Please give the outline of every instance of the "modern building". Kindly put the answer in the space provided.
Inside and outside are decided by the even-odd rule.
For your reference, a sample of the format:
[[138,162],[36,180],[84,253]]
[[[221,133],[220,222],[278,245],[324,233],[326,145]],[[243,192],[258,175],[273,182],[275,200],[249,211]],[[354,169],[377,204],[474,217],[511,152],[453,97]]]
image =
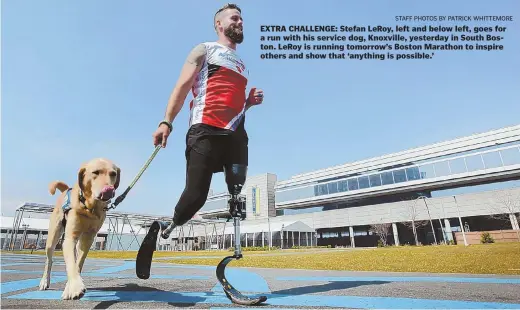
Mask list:
[[[461,226],[465,226],[467,230],[489,230],[518,229],[518,217],[520,210],[520,125],[518,125],[425,146],[293,176],[287,180],[278,181],[273,173],[248,178],[243,192],[247,200],[247,217],[242,226],[254,225],[265,231],[269,220],[270,224],[282,222],[288,224],[300,222],[315,230],[314,239],[318,245],[345,246],[375,246],[379,238],[374,232],[381,226],[386,226],[390,230],[389,242],[394,244],[415,243],[414,229],[422,244],[453,239],[453,232],[461,231]],[[220,218],[229,216],[227,209],[227,192],[209,198],[200,215],[204,218]],[[257,239],[260,231],[250,232],[249,240]],[[292,232],[288,232],[284,239],[288,238],[285,244],[291,244]],[[509,195],[514,203],[503,202]],[[232,224],[226,231],[231,234]]]
[[[372,158],[296,175],[286,180],[278,180],[275,174],[269,173],[248,177],[242,191],[246,201],[246,219],[241,222],[241,246],[273,246],[277,247],[310,246],[344,246],[353,247],[376,246],[382,234],[389,244],[430,244],[440,242],[455,242],[463,226],[465,232],[497,230],[519,230],[520,204],[520,125],[517,125]],[[190,225],[176,229],[169,240],[160,240],[159,249],[167,250],[199,248],[230,248],[234,241],[233,221],[229,221],[227,201],[229,197],[228,193],[211,193],[206,203]],[[10,229],[2,222],[2,232]]]

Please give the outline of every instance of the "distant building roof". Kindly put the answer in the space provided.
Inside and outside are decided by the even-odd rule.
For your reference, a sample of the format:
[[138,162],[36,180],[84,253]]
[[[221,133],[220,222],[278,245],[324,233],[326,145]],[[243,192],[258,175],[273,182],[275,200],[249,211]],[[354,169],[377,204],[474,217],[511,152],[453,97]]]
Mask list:
[[[28,224],[28,230],[48,231],[49,227],[49,219],[43,219],[23,217],[19,227],[19,233],[25,229],[21,225]],[[140,234],[146,234],[146,229],[142,228],[138,225],[133,224],[132,227],[126,222],[123,228],[120,222],[120,226],[115,229],[120,233],[127,234],[131,233],[132,228],[136,233],[139,231],[139,236]],[[1,216],[1,230],[7,229],[8,230],[13,229],[14,217],[9,217]],[[98,234],[104,234],[108,233],[110,221],[107,219],[101,228]]]

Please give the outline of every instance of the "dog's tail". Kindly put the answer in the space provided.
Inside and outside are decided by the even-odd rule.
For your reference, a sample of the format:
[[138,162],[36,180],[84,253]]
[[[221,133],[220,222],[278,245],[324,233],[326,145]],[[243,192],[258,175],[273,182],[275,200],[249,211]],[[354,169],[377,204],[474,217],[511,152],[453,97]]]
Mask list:
[[69,188],[69,186],[63,182],[61,181],[54,181],[49,184],[49,191],[51,195],[54,195],[56,191],[56,189],[58,189],[62,192],[64,192],[68,190]]

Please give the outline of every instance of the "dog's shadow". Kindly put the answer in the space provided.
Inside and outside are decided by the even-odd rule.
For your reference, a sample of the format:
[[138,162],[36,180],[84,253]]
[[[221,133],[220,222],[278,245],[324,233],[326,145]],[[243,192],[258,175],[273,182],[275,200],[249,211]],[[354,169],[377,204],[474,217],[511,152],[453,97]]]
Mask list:
[[89,290],[103,291],[108,292],[115,291],[114,295],[118,300],[103,301],[96,305],[93,309],[106,309],[115,304],[122,302],[139,302],[142,300],[134,300],[133,295],[134,297],[141,292],[165,292],[163,293],[150,295],[150,302],[165,302],[169,305],[175,307],[190,307],[194,306],[199,302],[205,301],[205,298],[194,296],[187,297],[177,293],[158,289],[153,287],[142,286],[132,283],[122,286],[98,288],[90,288]]

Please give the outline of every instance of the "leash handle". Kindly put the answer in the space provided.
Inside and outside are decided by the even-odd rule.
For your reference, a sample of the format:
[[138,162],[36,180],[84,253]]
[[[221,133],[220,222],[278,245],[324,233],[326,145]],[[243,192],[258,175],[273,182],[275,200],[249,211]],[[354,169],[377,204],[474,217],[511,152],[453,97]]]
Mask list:
[[161,145],[157,145],[154,151],[147,161],[143,166],[132,182],[122,194],[116,198],[115,202],[111,204],[111,206],[106,210],[110,209],[115,208],[118,204],[122,202],[128,193],[131,189],[136,183],[147,168],[155,157],[159,151],[162,147]]

